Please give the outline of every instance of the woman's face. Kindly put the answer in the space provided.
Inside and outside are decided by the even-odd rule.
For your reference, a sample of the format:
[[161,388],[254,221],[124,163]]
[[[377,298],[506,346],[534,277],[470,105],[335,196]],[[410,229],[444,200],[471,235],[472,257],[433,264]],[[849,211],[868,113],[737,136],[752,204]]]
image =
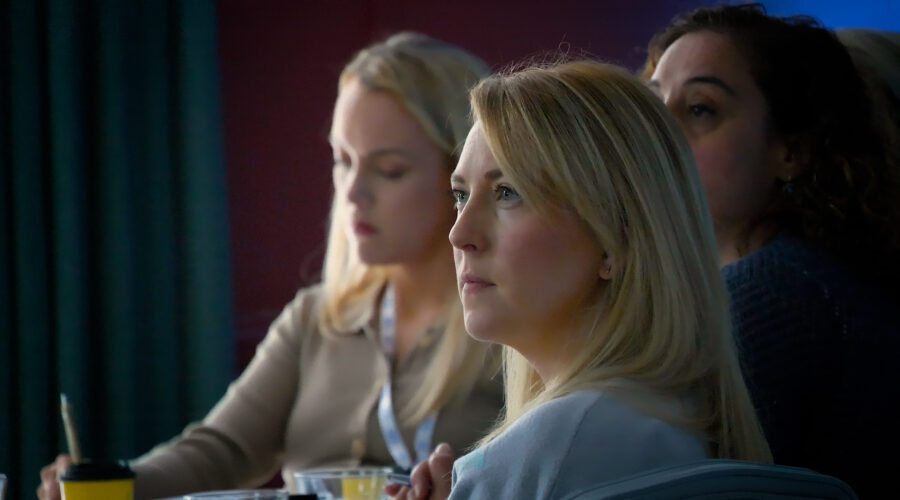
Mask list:
[[716,228],[716,233],[721,252],[724,243],[733,245],[742,232],[759,217],[769,203],[778,178],[788,179],[783,167],[787,152],[784,144],[769,132],[767,102],[751,75],[748,63],[727,36],[708,31],[685,34],[675,41],[663,54],[651,78],[650,85],[655,88],[684,131],[694,154]]
[[387,92],[368,89],[355,78],[341,89],[335,108],[330,140],[334,156],[333,178],[335,194],[344,205],[341,220],[334,221],[343,226],[350,243],[364,264],[400,264],[424,261],[447,249],[446,236],[453,220],[453,210],[447,187],[449,172],[446,156],[426,134],[415,119]]
[[450,232],[466,329],[474,338],[505,344],[519,351],[543,374],[559,361],[560,351],[566,340],[561,334],[574,325],[573,320],[585,306],[588,298],[599,287],[602,252],[589,231],[572,213],[560,212],[540,216],[522,199],[509,179],[505,178],[488,147],[480,126],[477,122],[468,136],[458,165],[451,178],[457,209],[457,220]]

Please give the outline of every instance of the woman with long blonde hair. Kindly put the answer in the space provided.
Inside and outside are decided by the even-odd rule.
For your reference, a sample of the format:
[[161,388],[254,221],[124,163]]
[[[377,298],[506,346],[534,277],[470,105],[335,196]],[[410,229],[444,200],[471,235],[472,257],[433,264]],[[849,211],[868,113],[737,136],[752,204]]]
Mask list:
[[[618,67],[585,61],[538,67],[486,79],[471,92],[475,121],[451,180],[459,214],[451,234],[466,328],[475,339],[505,345],[506,418],[473,450],[453,464],[452,498],[560,498],[608,481],[652,468],[712,457],[768,462],[771,458],[740,373],[731,332],[725,291],[718,269],[712,226],[688,144],[663,104],[644,84]],[[448,446],[442,446],[412,474],[416,490],[392,491],[419,499],[429,481],[435,498],[446,496],[450,483],[440,478],[452,456]]]
[[[467,338],[462,323],[461,310],[454,284],[452,249],[445,238],[455,217],[447,186],[459,149],[470,127],[467,91],[488,72],[483,62],[460,48],[419,34],[401,33],[361,51],[342,71],[329,140],[334,153],[334,195],[322,284],[301,290],[273,324],[250,365],[201,424],[188,427],[182,436],[130,464],[136,473],[135,498],[157,498],[204,490],[254,487],[264,483],[280,466],[286,487],[295,490],[293,472],[309,468],[399,464],[407,468],[430,453],[434,441],[450,441],[460,448],[473,444],[496,420],[503,396],[487,358],[487,348]],[[42,472],[41,498],[59,497],[56,469],[67,464],[65,456]]]

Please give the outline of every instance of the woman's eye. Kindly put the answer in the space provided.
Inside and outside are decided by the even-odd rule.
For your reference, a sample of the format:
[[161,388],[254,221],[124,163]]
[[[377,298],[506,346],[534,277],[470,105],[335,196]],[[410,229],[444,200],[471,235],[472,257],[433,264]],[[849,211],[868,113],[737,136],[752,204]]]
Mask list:
[[468,197],[468,193],[464,191],[457,189],[451,189],[451,195],[454,202],[454,206],[458,209],[462,207],[465,203]]
[[689,113],[694,117],[712,116],[715,115],[715,111],[711,107],[701,104],[697,104],[688,106]]
[[401,169],[384,169],[380,171],[380,175],[385,178],[391,180],[396,180],[402,178],[405,174],[407,170]]
[[497,201],[511,202],[520,200],[520,196],[517,191],[510,187],[504,185],[500,185],[495,189],[496,197]]

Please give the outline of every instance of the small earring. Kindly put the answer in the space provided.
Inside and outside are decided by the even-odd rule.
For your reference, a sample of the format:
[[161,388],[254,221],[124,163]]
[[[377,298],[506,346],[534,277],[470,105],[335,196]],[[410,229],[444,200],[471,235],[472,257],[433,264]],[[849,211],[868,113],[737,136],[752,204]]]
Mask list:
[[792,183],[792,178],[790,175],[787,180],[783,185],[782,187],[782,191],[788,196],[792,195],[795,191],[795,186],[793,182]]

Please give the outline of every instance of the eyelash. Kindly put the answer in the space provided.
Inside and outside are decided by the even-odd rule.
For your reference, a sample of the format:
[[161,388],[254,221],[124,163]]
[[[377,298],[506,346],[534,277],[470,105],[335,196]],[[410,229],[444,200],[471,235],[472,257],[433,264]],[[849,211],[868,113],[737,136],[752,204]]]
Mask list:
[[688,110],[689,114],[694,117],[699,118],[705,115],[711,116],[715,116],[715,110],[708,106],[703,104],[698,104],[694,105],[689,105]]
[[503,185],[499,185],[494,189],[494,193],[497,195],[497,199],[501,201],[501,197],[503,196],[503,192],[505,191],[509,194],[511,194],[517,197],[519,196],[517,191],[509,186]]
[[459,189],[451,189],[451,197],[453,201],[453,206],[458,210],[465,202],[464,197],[466,198],[468,197],[468,193]]
[[405,175],[406,171],[404,170],[382,170],[378,172],[381,176],[389,180],[397,180],[401,178]]
[[[498,201],[518,201],[519,193],[514,189],[505,185],[498,185],[493,191],[495,195],[495,199]],[[460,189],[451,189],[451,195],[454,205],[458,210],[464,205],[468,198],[469,193]],[[513,200],[503,199],[504,196],[514,196],[518,199]]]

